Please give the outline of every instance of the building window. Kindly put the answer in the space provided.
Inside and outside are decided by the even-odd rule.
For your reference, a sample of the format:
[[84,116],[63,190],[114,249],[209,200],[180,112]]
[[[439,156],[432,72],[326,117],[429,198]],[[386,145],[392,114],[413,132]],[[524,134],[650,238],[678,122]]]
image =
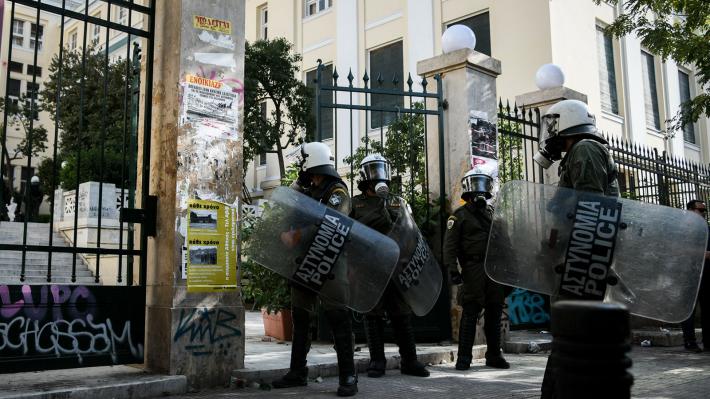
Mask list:
[[260,20],[259,33],[259,38],[263,40],[267,40],[268,38],[268,8],[265,6],[259,9]]
[[[23,66],[25,66],[21,63],[13,61],[10,61],[9,64],[9,71],[12,72],[22,73],[23,71]],[[29,64],[28,67],[29,69]]]
[[24,26],[25,22],[21,20],[13,19],[12,24],[12,40],[13,46],[20,47],[24,47]]
[[[679,84],[679,88],[680,100],[681,104],[687,102],[691,100],[691,94],[690,79],[688,74],[684,72],[679,70],[678,72]],[[695,144],[696,142],[694,130],[694,127],[692,123],[689,123],[683,126],[683,131],[684,141]]]
[[447,28],[454,25],[464,25],[470,28],[474,33],[476,37],[476,41],[475,50],[491,57],[491,47],[490,24],[489,13],[485,12],[459,21],[448,24]]
[[[101,26],[97,24],[93,24],[92,39],[92,44],[94,45],[98,45],[100,38],[101,30]],[[94,16],[94,17],[99,19],[101,18],[101,14],[99,13],[95,15]]]
[[[316,92],[315,94],[316,85],[315,81],[317,76],[317,70],[313,70],[306,73],[306,86],[312,90],[313,100],[312,107],[313,119],[316,123],[312,131],[307,132],[309,138],[313,140],[317,140],[317,127],[320,122],[321,127],[321,140],[333,138],[333,108],[321,107],[320,118],[319,122],[316,118],[316,109],[317,105],[316,100]],[[331,87],[332,83],[333,65],[324,65],[321,72],[321,87]],[[333,105],[333,91],[322,91],[320,94],[320,103],[326,105]]]
[[7,94],[9,96],[18,98],[20,97],[21,89],[21,81],[19,80],[10,78],[8,81]]
[[40,84],[36,83],[28,82],[26,84],[27,89],[26,92],[27,97],[36,99],[38,98],[37,96],[40,89]]
[[36,72],[36,76],[38,77],[41,77],[42,73],[42,67],[31,65],[33,64],[28,64],[27,67],[27,74],[30,75],[34,75]]
[[119,24],[126,25],[128,21],[128,9],[127,9],[123,7],[117,6],[117,18],[116,20]]
[[604,32],[604,28],[597,26],[597,39],[598,61],[598,67],[600,83],[601,107],[603,111],[609,112],[618,115],[619,110],[616,79],[615,72],[614,51],[612,37]]
[[69,38],[69,49],[72,51],[76,50],[78,41],[78,33],[75,31],[74,31],[70,33]]
[[[370,86],[376,89],[379,85],[377,79],[381,76],[383,80],[382,88],[389,90],[403,90],[403,43],[401,41],[370,51]],[[388,125],[397,117],[396,108],[403,108],[404,104],[404,97],[391,95],[379,94],[371,94],[371,107],[392,109],[392,112],[371,111],[370,116],[370,127],[373,129]],[[396,86],[392,85],[395,78],[398,81]]]
[[31,22],[30,43],[30,48],[34,50],[36,45],[39,51],[43,50],[42,49],[43,39],[43,26],[32,23]]
[[265,152],[263,152],[259,154],[259,165],[262,166],[266,165],[267,163],[267,153]]
[[653,56],[645,51],[641,51],[641,59],[644,88],[645,109],[647,126],[660,131],[660,120],[658,96],[657,90],[655,68],[655,61]]
[[305,15],[306,17],[314,15],[326,10],[332,7],[332,0],[305,0]]

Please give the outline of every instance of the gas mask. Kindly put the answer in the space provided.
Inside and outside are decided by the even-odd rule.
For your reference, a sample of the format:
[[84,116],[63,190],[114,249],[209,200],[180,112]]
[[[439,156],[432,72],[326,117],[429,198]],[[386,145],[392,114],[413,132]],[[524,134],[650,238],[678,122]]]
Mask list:
[[472,202],[475,208],[480,209],[485,209],[487,205],[487,198],[491,198],[489,193],[473,193],[471,202]]
[[388,185],[384,182],[380,181],[381,182],[377,182],[374,186],[374,190],[378,197],[385,198],[389,197],[389,189]]
[[388,184],[390,180],[391,175],[389,162],[383,157],[377,154],[372,154],[364,158],[360,166],[360,178],[363,183],[369,184],[378,197],[385,198],[389,197],[389,188]]

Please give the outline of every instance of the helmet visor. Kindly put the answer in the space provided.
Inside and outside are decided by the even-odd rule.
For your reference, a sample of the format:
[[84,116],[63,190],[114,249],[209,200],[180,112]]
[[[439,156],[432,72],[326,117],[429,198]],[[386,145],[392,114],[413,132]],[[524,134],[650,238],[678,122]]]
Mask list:
[[491,177],[483,175],[470,175],[472,176],[467,176],[462,179],[462,187],[464,193],[491,193],[493,185],[493,181]]
[[362,165],[361,169],[364,176],[364,180],[371,181],[390,181],[390,166],[388,162],[380,161],[376,161],[374,162],[370,162]]

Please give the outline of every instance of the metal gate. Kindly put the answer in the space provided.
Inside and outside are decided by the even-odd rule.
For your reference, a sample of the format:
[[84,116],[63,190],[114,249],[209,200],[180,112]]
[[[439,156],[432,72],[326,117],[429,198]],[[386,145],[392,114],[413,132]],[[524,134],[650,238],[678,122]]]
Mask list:
[[[370,153],[382,154],[391,162],[392,182],[390,190],[404,197],[411,205],[415,219],[422,232],[441,260],[443,237],[446,216],[445,201],[443,133],[443,112],[445,108],[441,84],[437,84],[437,92],[428,92],[429,81],[425,78],[416,83],[410,74],[405,81],[402,75],[383,76],[379,73],[371,78],[366,71],[362,77],[362,85],[358,87],[358,81],[350,70],[343,83],[337,69],[318,60],[315,79],[309,83],[314,83],[316,127],[315,132],[310,132],[310,140],[322,141],[332,145],[336,160],[336,168],[342,171],[346,168],[346,177],[350,184],[352,194],[356,193],[356,182],[360,161]],[[445,286],[433,310],[425,317],[415,318],[414,325],[417,340],[432,342],[451,338],[449,289]],[[430,165],[427,155],[430,151],[439,151],[439,165]],[[344,119],[349,130],[344,134],[348,141],[343,145],[338,123]],[[431,168],[439,168],[439,181],[431,183],[429,176]],[[356,333],[362,338],[361,317],[356,316]],[[436,183],[440,194],[435,199],[431,194],[431,189]],[[429,134],[429,126],[436,126],[436,134]],[[429,136],[438,138],[434,143],[428,141]],[[436,118],[436,123],[429,123],[431,117]],[[437,74],[434,79],[438,81],[442,78]],[[345,157],[341,161],[339,155],[344,153]],[[444,281],[448,281],[448,275],[444,274]]]
[[142,72],[146,99],[152,97],[152,62],[145,62],[141,71],[141,52],[146,51],[148,60],[153,58],[153,34],[156,0],[16,0],[5,2],[0,14],[10,14],[7,36],[3,37],[2,120],[0,175],[3,179],[0,194],[0,370],[6,372],[142,362],[145,325],[146,241],[155,231],[155,198],[148,195],[150,152],[150,100],[140,110],[139,99]]

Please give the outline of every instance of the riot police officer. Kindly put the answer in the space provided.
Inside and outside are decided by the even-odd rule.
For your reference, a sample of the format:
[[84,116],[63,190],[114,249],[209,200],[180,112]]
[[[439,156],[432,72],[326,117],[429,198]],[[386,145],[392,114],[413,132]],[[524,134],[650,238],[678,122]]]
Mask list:
[[[463,309],[459,332],[459,343],[456,370],[468,370],[470,366],[478,316],[484,308],[484,331],[487,343],[486,365],[494,368],[507,369],[511,365],[502,357],[500,332],[504,298],[504,288],[486,275],[484,268],[485,255],[492,219],[493,210],[486,200],[491,198],[493,177],[481,167],[477,166],[466,174],[461,182],[463,190],[461,197],[466,203],[458,209],[448,218],[444,247],[444,262],[449,271],[452,283],[462,285],[457,298],[459,304]],[[456,260],[462,269],[459,273]]]
[[[300,152],[299,178],[290,187],[346,215],[350,212],[350,199],[347,187],[335,169],[334,158],[328,145],[318,142],[302,144]],[[273,383],[274,388],[284,388],[307,385],[308,369],[306,365],[308,353],[311,345],[310,334],[311,321],[316,312],[318,294],[294,284],[291,290],[293,329],[293,338],[289,373]],[[332,329],[337,355],[339,378],[338,396],[354,396],[357,392],[357,375],[354,364],[354,346],[350,313],[345,306],[326,299],[320,299],[327,320]]]
[[[619,196],[619,188],[617,178],[618,170],[607,147],[607,142],[597,130],[595,117],[589,110],[586,104],[577,100],[564,100],[552,106],[542,118],[544,139],[533,159],[544,168],[549,168],[553,162],[561,159],[558,172],[560,177],[559,186],[611,196]],[[543,399],[555,397],[555,387],[554,364],[549,357],[541,389]],[[555,299],[567,299],[562,296]]]
[[[370,361],[367,371],[368,377],[378,378],[385,374],[386,363],[383,334],[385,323],[385,312],[391,321],[401,357],[400,369],[402,374],[425,377],[430,375],[423,364],[417,361],[416,346],[411,321],[411,310],[393,283],[389,282],[377,306],[365,316],[365,325],[367,341],[370,354]],[[353,197],[350,217],[386,235],[390,232],[400,207],[408,205],[401,199],[389,193],[390,175],[390,163],[383,157],[377,154],[366,156],[362,161],[360,167],[358,187],[362,194]]]

